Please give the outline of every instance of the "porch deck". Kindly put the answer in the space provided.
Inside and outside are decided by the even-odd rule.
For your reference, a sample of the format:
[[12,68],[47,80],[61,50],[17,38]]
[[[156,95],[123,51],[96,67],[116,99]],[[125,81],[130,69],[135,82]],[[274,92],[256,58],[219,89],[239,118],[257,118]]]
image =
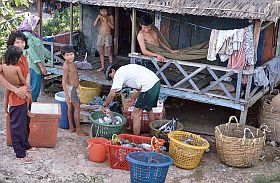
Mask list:
[[[191,100],[194,101],[222,106],[236,109],[241,111],[240,119],[240,123],[245,123],[248,109],[251,106],[266,93],[268,92],[269,88],[267,87],[257,87],[252,85],[254,70],[243,70],[241,71],[213,65],[167,59],[167,61],[163,63],[158,62],[154,58],[141,55],[130,54],[129,57],[122,57],[118,56],[114,58],[113,62],[123,65],[130,63],[138,63],[142,65],[145,63],[147,67],[154,71],[159,76],[162,85],[161,92],[168,96]],[[94,82],[104,85],[110,85],[113,83],[105,79],[103,72],[99,72],[95,71],[100,67],[100,62],[99,57],[95,57],[91,55],[87,59],[93,66],[93,70],[78,70],[79,76],[80,79]],[[60,75],[62,75],[62,66],[61,62],[59,67],[55,63],[53,67],[47,67],[48,72]],[[231,77],[235,83],[230,85],[236,89],[232,92],[227,88],[224,81],[227,77]],[[245,76],[247,79],[247,84],[242,87],[242,80]],[[76,60],[83,60],[84,55],[76,58]],[[105,65],[108,64],[108,59],[105,58]],[[212,90],[218,86],[220,90]]]
[[[110,85],[113,83],[110,81],[106,80],[104,76],[104,72],[98,72],[97,70],[100,66],[100,61],[99,57],[94,57],[93,55],[89,55],[87,59],[87,61],[93,65],[93,69],[91,70],[82,70],[78,69],[78,72],[80,80],[84,80],[93,82],[98,83],[104,85]],[[48,73],[56,74],[58,75],[62,75],[62,63],[60,62],[58,62],[53,64],[55,66],[47,66]],[[120,65],[124,65],[129,63],[130,61],[128,57],[124,57],[118,56],[113,59],[113,63],[119,63]],[[82,56],[78,56],[77,55],[76,60],[80,61],[83,60],[84,56],[83,54]],[[109,62],[107,58],[105,56],[105,66],[109,64]]]
[[[254,69],[252,68],[248,70],[238,70],[209,64],[181,61],[168,59],[163,63],[158,62],[155,58],[136,54],[130,54],[131,59],[131,63],[134,63],[146,61],[151,62],[154,66],[155,70],[154,72],[160,77],[163,82],[161,82],[162,85],[161,92],[165,93],[167,96],[171,96],[195,101],[205,103],[217,105],[236,109],[241,111],[240,120],[240,124],[245,124],[248,110],[256,101],[269,91],[269,87],[257,86],[253,85]],[[236,89],[231,92],[226,86],[224,80],[229,77],[235,80],[233,87]],[[172,77],[170,77],[170,72],[166,72],[171,68],[173,70]],[[212,90],[218,85],[220,91]],[[260,66],[266,69],[265,65]],[[171,79],[175,77],[175,81]],[[244,79],[246,82],[243,83]]]

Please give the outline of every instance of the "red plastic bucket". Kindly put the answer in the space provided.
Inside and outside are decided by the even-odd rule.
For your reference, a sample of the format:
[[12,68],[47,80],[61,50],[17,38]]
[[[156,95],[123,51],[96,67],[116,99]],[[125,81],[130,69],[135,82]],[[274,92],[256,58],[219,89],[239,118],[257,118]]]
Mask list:
[[88,148],[87,146],[88,152],[88,158],[90,161],[100,163],[105,161],[106,159],[106,145],[108,142],[108,140],[104,138],[89,138],[88,140],[87,138]]

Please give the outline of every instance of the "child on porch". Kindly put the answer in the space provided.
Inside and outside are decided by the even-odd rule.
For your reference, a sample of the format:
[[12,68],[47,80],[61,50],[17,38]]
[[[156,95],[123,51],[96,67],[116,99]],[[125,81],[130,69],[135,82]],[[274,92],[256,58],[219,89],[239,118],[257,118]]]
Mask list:
[[[74,63],[75,51],[73,47],[71,46],[65,46],[61,48],[61,54],[62,54],[65,61],[63,65],[63,70],[62,83],[66,101],[68,107],[68,111],[69,131],[72,133],[76,131],[76,134],[80,136],[85,136],[89,135],[89,134],[83,131],[80,126],[80,101],[78,87],[79,83],[79,79],[76,64]],[[72,108],[74,108],[74,118],[76,125],[76,129],[75,129],[73,120],[72,115]]]
[[107,49],[107,50],[109,57],[109,61],[112,65],[113,54],[112,53],[112,39],[111,30],[114,29],[114,23],[113,16],[108,14],[108,7],[104,7],[103,6],[99,7],[100,14],[98,15],[96,19],[93,23],[94,28],[97,24],[99,21],[99,31],[97,43],[97,46],[99,46],[100,52],[100,57],[101,67],[96,71],[103,71],[104,69],[104,54],[105,50],[104,49],[104,45]]
[[[26,155],[26,151],[32,149],[32,148],[28,141],[29,132],[28,123],[28,110],[29,104],[31,100],[31,96],[32,95],[28,94],[26,99],[21,99],[13,92],[6,89],[4,99],[4,111],[5,115],[10,115],[10,127],[12,143],[13,148],[17,158],[24,163],[32,163],[33,159],[27,156]],[[28,69],[28,64],[26,58],[23,54],[21,48],[14,46],[9,46],[5,54],[4,59],[4,63],[2,66],[2,71],[4,76],[8,82],[17,87],[25,85],[29,88],[28,79],[29,72]],[[8,111],[8,103],[10,107]]]

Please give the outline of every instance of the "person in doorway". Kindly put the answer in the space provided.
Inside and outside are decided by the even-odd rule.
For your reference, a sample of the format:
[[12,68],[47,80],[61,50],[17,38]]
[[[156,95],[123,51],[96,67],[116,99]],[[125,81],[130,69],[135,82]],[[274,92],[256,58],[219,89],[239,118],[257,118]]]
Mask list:
[[108,107],[109,103],[113,100],[117,92],[121,90],[124,85],[132,88],[138,90],[131,97],[128,102],[128,106],[132,106],[135,102],[135,107],[132,113],[133,127],[133,133],[136,135],[140,135],[141,124],[141,120],[140,118],[143,110],[147,111],[149,115],[149,120],[151,121],[155,120],[155,117],[152,108],[157,106],[157,103],[160,91],[160,81],[158,77],[150,70],[142,66],[135,64],[129,64],[121,67],[118,65],[110,65],[106,68],[105,72],[105,76],[107,80],[113,80],[113,84],[109,93],[106,100],[103,105],[102,110],[104,113],[108,112]]
[[163,43],[159,38],[157,34],[152,28],[153,21],[151,17],[149,16],[143,16],[141,19],[140,23],[141,29],[138,33],[137,38],[141,51],[144,55],[156,57],[158,60],[162,62],[166,60],[167,59],[163,56],[159,54],[149,51],[146,47],[145,43],[148,43],[158,47],[162,46],[164,48],[168,51],[174,54],[179,52],[180,51],[170,49],[170,48]]
[[[32,163],[33,159],[30,157],[28,157],[26,151],[29,150],[36,150],[28,143],[29,131],[30,131],[29,126],[29,122],[27,104],[27,100],[22,98],[18,97],[16,93],[11,90],[8,94],[6,93],[4,108],[6,114],[8,114],[7,105],[9,103],[10,126],[12,145],[17,158],[24,163]],[[27,39],[23,33],[19,32],[14,32],[9,35],[7,45],[9,46],[4,58],[5,59],[5,63],[9,63],[14,60],[18,61],[15,66],[19,67],[25,81],[25,87],[29,89],[30,77],[27,59],[25,55],[21,52],[26,49]],[[3,76],[6,77],[7,81],[15,87],[24,83],[24,81],[20,81],[17,75],[11,75],[12,68],[9,69],[3,64],[2,69]],[[30,94],[25,94],[25,96],[29,96],[30,99]],[[14,48],[15,47],[19,47],[19,50]],[[19,54],[21,56],[19,59]],[[11,51],[10,48],[13,48]],[[10,47],[13,45],[14,47]]]
[[113,16],[108,14],[108,7],[100,6],[102,7],[99,7],[100,14],[97,17],[93,23],[94,28],[99,22],[99,31],[97,43],[97,46],[99,46],[100,52],[100,57],[101,67],[96,71],[103,71],[104,69],[104,62],[105,48],[106,46],[109,58],[109,62],[112,64],[113,57],[112,48],[112,39],[111,30],[114,29],[114,23]]
[[[76,65],[74,62],[75,55],[75,51],[73,47],[71,46],[65,46],[61,48],[61,54],[62,54],[65,61],[63,65],[63,69],[62,82],[64,92],[66,101],[68,107],[68,111],[69,131],[72,133],[76,131],[76,134],[80,136],[88,136],[89,134],[85,132],[81,129],[80,120],[80,101],[78,87],[79,83],[79,79]],[[72,111],[74,107],[74,118],[76,126],[75,130],[74,123],[72,116]]]
[[21,31],[27,37],[28,41],[28,49],[24,49],[24,55],[28,56],[27,57],[31,78],[30,83],[30,88],[33,102],[36,102],[40,93],[41,86],[42,80],[42,76],[47,73],[47,71],[44,65],[44,64],[46,60],[50,60],[51,56],[50,52],[45,48],[42,41],[39,37],[39,36],[35,31],[37,26],[40,19],[40,18],[34,15],[30,15],[25,18],[18,28],[18,31]]

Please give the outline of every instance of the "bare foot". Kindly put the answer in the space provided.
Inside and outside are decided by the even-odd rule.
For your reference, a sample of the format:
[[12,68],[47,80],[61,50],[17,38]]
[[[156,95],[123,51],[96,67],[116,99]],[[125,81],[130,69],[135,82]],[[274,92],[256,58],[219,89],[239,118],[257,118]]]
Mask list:
[[101,68],[97,69],[98,72],[100,72],[104,70],[104,68]]
[[24,164],[30,164],[34,163],[34,160],[31,158],[27,156],[23,158],[18,158],[19,161]]
[[71,133],[73,133],[77,130],[74,128],[69,128],[69,130],[67,130]]
[[76,130],[76,134],[79,136],[87,136],[90,135],[82,130]]

